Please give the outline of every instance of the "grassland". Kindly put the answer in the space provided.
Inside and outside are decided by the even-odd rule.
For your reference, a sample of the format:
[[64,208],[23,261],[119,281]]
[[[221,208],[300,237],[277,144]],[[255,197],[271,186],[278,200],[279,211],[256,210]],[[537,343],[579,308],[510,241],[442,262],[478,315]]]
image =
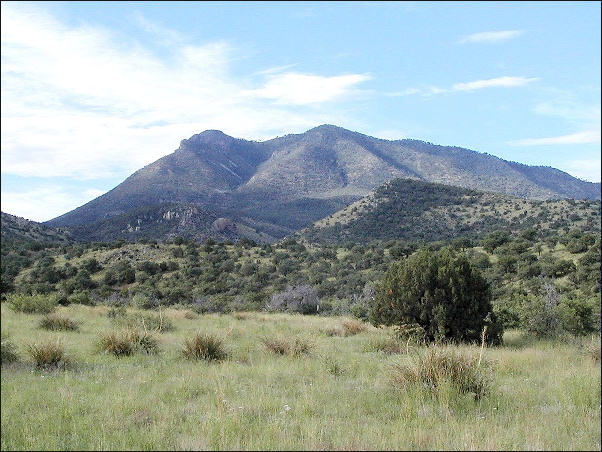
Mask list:
[[[393,365],[411,360],[420,349],[410,347],[397,354],[379,352],[390,339],[388,331],[368,326],[344,330],[345,318],[255,313],[197,315],[189,311],[165,309],[161,312],[172,322],[174,329],[156,335],[160,345],[160,353],[118,357],[96,351],[99,334],[116,330],[116,324],[107,314],[110,308],[75,305],[58,308],[57,313],[78,322],[78,331],[47,331],[38,327],[43,315],[14,313],[4,302],[1,307],[2,330],[17,347],[20,361],[1,367],[1,450],[44,449],[376,449],[499,449],[600,450],[600,364],[586,351],[588,341],[599,348],[598,336],[579,342],[533,342],[517,331],[507,331],[503,347],[484,349],[483,362],[492,365],[492,385],[489,394],[479,399],[447,389],[434,394],[421,386],[397,387],[391,382]],[[229,358],[219,362],[186,360],[181,353],[182,343],[199,332],[214,334],[223,339]],[[63,370],[38,370],[27,353],[27,345],[49,339],[60,340],[71,363]],[[309,347],[309,352],[292,355],[271,353],[265,344],[271,340],[291,341],[296,338]],[[451,347],[467,354],[480,354],[478,345]],[[131,316],[141,312],[128,308]]]

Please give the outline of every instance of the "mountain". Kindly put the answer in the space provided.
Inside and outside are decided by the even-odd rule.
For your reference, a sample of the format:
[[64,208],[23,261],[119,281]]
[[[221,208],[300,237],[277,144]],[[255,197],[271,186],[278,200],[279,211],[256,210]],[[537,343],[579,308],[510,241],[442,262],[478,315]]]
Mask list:
[[202,240],[209,237],[225,238],[252,237],[264,241],[272,241],[303,228],[365,196],[378,186],[395,178],[405,178],[514,195],[525,198],[542,200],[559,198],[600,199],[600,185],[579,180],[557,169],[523,165],[458,147],[440,146],[416,140],[383,140],[330,125],[322,125],[301,134],[288,135],[261,142],[233,138],[215,130],[209,130],[182,141],[176,151],[137,171],[109,192],[70,212],[47,222],[51,226],[69,227],[75,236],[83,239],[106,240],[117,238],[161,237],[178,234]]
[[535,227],[540,234],[562,234],[575,226],[588,233],[599,233],[601,201],[568,199],[560,200],[529,200],[513,196],[408,179],[394,179],[381,186],[369,195],[296,234],[307,241],[316,243],[367,242],[377,239],[383,240],[400,239],[412,241],[421,240],[428,242],[460,238],[479,238],[486,234],[502,229],[517,233]]
[[65,244],[73,242],[73,239],[68,231],[61,228],[53,228],[40,223],[6,213],[1,212],[0,221],[1,240],[3,248],[12,248],[18,245],[29,244],[35,242],[38,244],[54,244],[61,243]]

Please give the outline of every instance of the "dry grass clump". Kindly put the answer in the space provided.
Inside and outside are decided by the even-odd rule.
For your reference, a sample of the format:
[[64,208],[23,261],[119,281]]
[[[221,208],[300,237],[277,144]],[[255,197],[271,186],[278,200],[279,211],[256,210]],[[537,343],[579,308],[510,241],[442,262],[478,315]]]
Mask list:
[[249,313],[247,312],[234,312],[233,314],[232,312],[232,317],[238,320],[247,320],[249,317]]
[[491,365],[486,361],[475,355],[469,355],[448,347],[429,346],[424,352],[418,353],[410,363],[399,363],[394,365],[392,371],[393,382],[396,386],[405,388],[410,385],[419,385],[435,392],[446,385],[454,388],[460,393],[473,393],[476,399],[484,396],[489,390],[492,382]]
[[115,324],[121,327],[129,329],[143,329],[141,330],[160,333],[172,331],[174,330],[173,322],[161,312],[157,314],[151,313],[128,313],[123,306],[119,308],[112,308],[107,315],[112,319]]
[[213,335],[198,333],[194,338],[185,340],[182,349],[182,354],[188,359],[201,359],[209,361],[219,361],[225,359],[228,355],[222,339]]
[[191,310],[188,310],[188,309],[184,311],[183,316],[186,319],[190,320],[198,318],[198,314]]
[[408,348],[394,335],[389,334],[384,336],[379,336],[371,340],[366,346],[364,351],[378,352],[388,354],[396,354],[405,352]]
[[113,354],[118,357],[127,356],[137,352],[141,352],[149,354],[157,353],[159,349],[159,344],[156,338],[150,333],[134,329],[120,332],[112,332],[101,334],[97,346],[99,351]]
[[75,331],[79,330],[79,326],[77,322],[67,317],[57,314],[49,314],[40,319],[39,327],[45,329],[53,331]]
[[18,360],[18,356],[16,347],[14,343],[9,339],[8,335],[2,333],[1,338],[0,353],[1,363],[4,364],[15,362]]
[[298,357],[310,354],[314,346],[312,343],[305,339],[300,337],[295,337],[293,340],[281,337],[267,337],[262,339],[262,341],[267,350],[275,354],[284,355],[288,355]]
[[325,335],[330,337],[337,336],[345,336],[345,331],[342,326],[337,325],[335,326],[331,326],[324,328],[323,327],[320,331],[325,334]]
[[323,333],[327,336],[341,336],[343,337],[355,335],[369,330],[370,326],[364,322],[354,319],[348,318],[344,319],[340,325],[329,326],[320,330]]
[[29,344],[27,348],[27,351],[34,361],[36,367],[45,369],[56,368],[64,368],[71,361],[65,356],[64,347],[59,341],[47,341],[44,342]]
[[353,319],[346,319],[342,321],[342,326],[345,336],[355,335],[366,331],[369,329],[369,325],[359,320]]
[[587,342],[584,347],[586,355],[590,357],[594,362],[600,362],[601,350],[601,345],[600,338],[596,337]]

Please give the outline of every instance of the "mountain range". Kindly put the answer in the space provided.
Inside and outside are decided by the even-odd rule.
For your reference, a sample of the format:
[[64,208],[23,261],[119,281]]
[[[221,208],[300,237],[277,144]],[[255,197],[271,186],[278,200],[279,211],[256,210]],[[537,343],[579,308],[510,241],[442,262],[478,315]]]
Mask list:
[[292,134],[260,142],[234,138],[216,130],[208,130],[184,140],[175,151],[137,171],[112,190],[76,209],[47,222],[47,226],[68,228],[74,237],[86,240],[157,238],[180,235],[202,240],[211,237],[219,239],[236,239],[244,236],[255,240],[270,242],[300,230],[359,200],[387,182],[398,178],[449,185],[468,189],[500,193],[533,200],[570,198],[600,200],[600,184],[583,181],[552,167],[528,166],[459,147],[441,146],[417,140],[386,140],[372,137],[331,125],[322,125],[301,134]]

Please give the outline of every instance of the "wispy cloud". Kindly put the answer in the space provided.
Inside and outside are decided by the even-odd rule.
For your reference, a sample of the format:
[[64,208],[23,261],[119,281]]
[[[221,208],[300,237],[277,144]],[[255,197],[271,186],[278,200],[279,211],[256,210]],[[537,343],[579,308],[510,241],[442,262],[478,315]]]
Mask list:
[[459,43],[473,43],[480,42],[493,43],[505,41],[521,36],[525,32],[522,30],[505,30],[503,31],[489,31],[476,33],[465,36],[460,39]]
[[290,72],[288,67],[267,69],[266,74],[249,74],[245,77],[235,76],[229,62],[238,57],[237,49],[222,41],[191,46],[183,36],[152,24],[140,16],[136,21],[146,32],[158,34],[162,45],[169,49],[169,59],[162,59],[150,49],[135,42],[127,42],[103,28],[65,25],[34,5],[3,2],[1,20],[2,59],[1,118],[2,171],[6,174],[45,177],[55,176],[88,179],[124,175],[151,162],[175,149],[181,139],[206,129],[216,128],[234,136],[262,139],[292,131],[301,131],[321,123],[341,123],[343,119],[335,103],[358,91],[357,85],[369,79],[365,74],[330,75]]
[[600,182],[602,178],[602,162],[600,158],[595,158],[591,159],[570,160],[566,165],[568,171],[574,176],[584,180],[595,182]]
[[454,84],[451,91],[472,91],[486,88],[497,87],[516,87],[523,86],[534,81],[540,80],[537,78],[517,77],[506,76],[502,77],[473,81],[471,82]]
[[494,78],[454,84],[451,88],[443,88],[435,86],[431,86],[424,88],[408,88],[402,91],[390,92],[385,95],[392,97],[406,96],[417,94],[421,94],[425,96],[429,96],[446,93],[473,91],[489,88],[500,88],[519,87],[524,86],[532,82],[540,80],[538,77],[505,76]]
[[353,88],[358,84],[371,78],[364,74],[356,74],[328,77],[309,74],[293,73],[285,73],[270,76],[267,82],[262,88],[246,92],[252,97],[264,98],[272,100],[279,104],[283,104],[302,105],[320,103],[331,101],[351,93]]
[[588,130],[565,135],[551,137],[522,139],[510,141],[509,144],[515,146],[531,146],[554,145],[579,144],[600,143],[601,133],[600,135],[600,130]]

